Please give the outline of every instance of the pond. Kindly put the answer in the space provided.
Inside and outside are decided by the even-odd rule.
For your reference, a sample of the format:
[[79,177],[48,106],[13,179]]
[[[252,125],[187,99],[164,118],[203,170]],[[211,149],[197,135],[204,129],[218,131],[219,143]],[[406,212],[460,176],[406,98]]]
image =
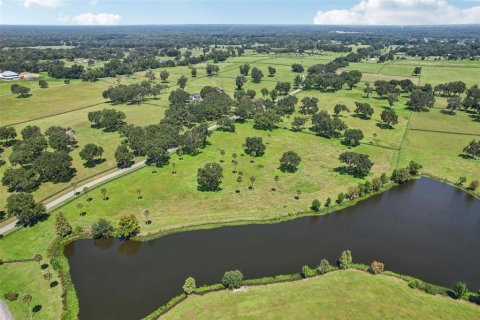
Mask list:
[[189,276],[193,276],[199,285],[218,283],[226,270],[240,269],[247,279],[298,272],[304,264],[315,266],[325,257],[333,264],[344,249],[351,249],[354,262],[369,264],[374,260],[383,261],[387,269],[403,274],[411,275],[429,282],[451,287],[458,281],[464,281],[472,291],[480,288],[480,201],[469,195],[448,185],[426,178],[422,178],[392,189],[349,208],[324,216],[306,217],[275,224],[252,225],[177,233],[146,242],[107,240],[78,240],[66,247],[65,252],[70,262],[71,274],[78,295],[80,307],[80,319],[138,319],[147,315],[182,291],[184,280]]

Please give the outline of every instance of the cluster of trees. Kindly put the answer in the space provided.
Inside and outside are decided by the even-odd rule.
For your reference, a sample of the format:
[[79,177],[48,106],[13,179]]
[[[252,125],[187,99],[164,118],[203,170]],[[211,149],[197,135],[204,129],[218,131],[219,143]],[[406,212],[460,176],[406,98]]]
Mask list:
[[434,87],[434,92],[442,96],[447,96],[458,95],[463,94],[466,90],[467,89],[466,84],[462,81],[455,81],[446,83],[442,84],[439,84]]
[[126,115],[121,111],[113,109],[104,109],[97,111],[92,111],[88,113],[88,120],[92,123],[95,128],[103,128],[106,132],[110,132],[117,131],[125,125],[125,121]]
[[401,184],[406,182],[408,181],[414,176],[418,175],[421,169],[422,169],[422,165],[419,164],[413,161],[412,160],[406,168],[398,168],[393,171],[391,176],[390,178],[393,182]]
[[[344,66],[344,64],[330,64],[322,65],[321,64],[312,66],[307,69],[308,75],[300,82],[306,90],[315,89],[322,91],[326,91],[330,90],[335,92],[343,88],[346,83],[351,90],[356,84],[358,84],[362,77],[362,73],[356,70],[348,71],[344,71],[339,75],[335,73],[338,68]],[[299,79],[294,82],[298,83]]]
[[[2,184],[7,187],[10,192],[33,192],[39,187],[41,183],[48,182],[56,183],[69,181],[75,175],[75,170],[72,166],[72,158],[68,153],[75,147],[77,142],[71,130],[57,126],[50,127],[46,130],[44,136],[38,126],[28,125],[21,130],[22,140],[14,140],[17,134],[13,127],[7,127],[0,129],[0,134],[3,139],[7,138],[12,145],[12,151],[9,157],[9,161],[13,167],[6,170],[2,178]],[[53,151],[46,151],[48,146],[52,147]]]
[[148,96],[153,96],[154,98],[167,88],[167,85],[161,84],[153,84],[148,81],[144,81],[139,84],[138,83],[127,85],[120,84],[116,86],[112,86],[107,89],[103,92],[103,98],[108,99],[115,104],[127,103],[134,104],[138,104],[144,101]]

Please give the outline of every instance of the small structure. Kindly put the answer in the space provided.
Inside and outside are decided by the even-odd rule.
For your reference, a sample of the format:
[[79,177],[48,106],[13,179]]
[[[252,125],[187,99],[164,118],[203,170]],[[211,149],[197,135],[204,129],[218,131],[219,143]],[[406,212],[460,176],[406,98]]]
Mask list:
[[10,81],[19,80],[19,74],[12,71],[5,71],[2,73],[0,73],[0,80],[3,81]]
[[203,100],[203,99],[200,93],[191,93],[189,96],[188,100],[191,101],[198,101]]
[[21,74],[20,72],[19,78],[23,80],[35,80],[39,78],[39,74],[35,73],[26,72],[22,72]]

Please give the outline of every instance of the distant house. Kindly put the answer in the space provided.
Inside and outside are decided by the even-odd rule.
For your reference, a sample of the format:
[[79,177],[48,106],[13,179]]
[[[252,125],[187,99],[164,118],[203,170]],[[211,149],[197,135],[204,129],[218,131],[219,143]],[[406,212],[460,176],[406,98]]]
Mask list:
[[198,101],[203,99],[200,93],[191,93],[189,96],[188,100],[191,101]]
[[26,72],[22,72],[21,74],[20,72],[19,78],[23,80],[34,80],[39,78],[39,74],[35,73]]
[[2,73],[0,73],[0,81],[11,81],[18,80],[20,79],[19,74],[12,71],[5,71]]

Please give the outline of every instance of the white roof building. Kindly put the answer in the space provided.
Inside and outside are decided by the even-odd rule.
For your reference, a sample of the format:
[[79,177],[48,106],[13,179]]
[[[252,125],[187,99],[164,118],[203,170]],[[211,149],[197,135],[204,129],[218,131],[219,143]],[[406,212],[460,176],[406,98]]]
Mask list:
[[5,81],[9,81],[18,80],[19,78],[19,74],[12,71],[5,71],[2,73],[0,73],[0,80]]

